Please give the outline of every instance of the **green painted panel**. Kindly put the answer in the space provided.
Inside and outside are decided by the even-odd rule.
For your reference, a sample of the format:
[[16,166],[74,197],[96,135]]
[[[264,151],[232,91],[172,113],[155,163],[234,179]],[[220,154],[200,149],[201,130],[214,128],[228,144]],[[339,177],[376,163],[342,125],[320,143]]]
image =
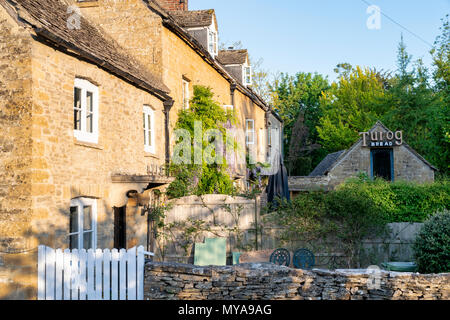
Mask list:
[[226,238],[207,238],[204,243],[195,243],[194,262],[195,265],[203,266],[214,265],[226,265]]
[[233,264],[234,265],[241,263],[239,261],[240,255],[243,253],[239,252],[232,252],[232,256]]

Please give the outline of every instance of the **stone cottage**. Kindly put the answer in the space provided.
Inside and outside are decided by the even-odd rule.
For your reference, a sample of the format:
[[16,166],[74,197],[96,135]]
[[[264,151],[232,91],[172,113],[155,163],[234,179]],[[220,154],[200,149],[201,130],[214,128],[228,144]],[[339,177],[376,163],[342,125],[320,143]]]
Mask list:
[[393,132],[378,121],[369,131],[360,133],[360,139],[352,146],[348,149],[329,154],[318,165],[307,177],[289,177],[289,185],[290,189],[293,193],[310,190],[319,189],[331,189],[343,182],[347,179],[355,176],[360,173],[366,173],[370,178],[380,177],[390,181],[403,180],[407,181],[428,182],[434,181],[435,172],[438,170],[407,144],[404,139],[402,131]]
[[[263,131],[270,125],[282,129],[281,123],[271,109],[251,88],[248,76],[248,54],[242,64],[243,73],[239,75],[219,61],[217,22],[213,11],[192,12],[193,18],[203,31],[190,30],[190,25],[179,15],[169,13],[175,1],[122,1],[0,0],[0,175],[0,298],[33,298],[36,284],[36,247],[40,244],[61,248],[122,248],[147,243],[147,218],[140,210],[152,200],[151,191],[163,188],[173,180],[162,169],[170,159],[174,143],[171,138],[178,111],[188,107],[194,84],[210,85],[217,101],[236,112],[244,135],[241,142],[248,147],[248,152],[257,152],[258,161],[265,161],[270,149]],[[236,166],[233,172],[238,185],[245,186],[246,170]],[[197,34],[208,33],[206,48]],[[189,17],[186,0],[180,9]]]
[[[170,130],[174,128],[179,110],[189,108],[189,101],[192,97],[194,85],[209,86],[214,94],[214,99],[226,108],[235,112],[238,122],[235,129],[243,134],[237,136],[238,144],[245,147],[257,162],[266,162],[270,153],[268,132],[271,132],[268,118],[275,114],[269,105],[252,90],[252,72],[247,50],[219,50],[219,24],[214,9],[192,11],[188,10],[188,1],[168,0],[130,0],[126,1],[98,0],[92,1],[74,2],[84,15],[92,18],[113,38],[124,48],[150,70],[156,73],[170,89],[174,104],[169,113]],[[245,188],[247,175],[245,165],[239,165],[238,159],[229,159],[231,174],[236,181],[236,185]],[[271,122],[274,127],[281,128],[281,120],[275,117]],[[173,151],[174,140],[170,139],[168,150]]]

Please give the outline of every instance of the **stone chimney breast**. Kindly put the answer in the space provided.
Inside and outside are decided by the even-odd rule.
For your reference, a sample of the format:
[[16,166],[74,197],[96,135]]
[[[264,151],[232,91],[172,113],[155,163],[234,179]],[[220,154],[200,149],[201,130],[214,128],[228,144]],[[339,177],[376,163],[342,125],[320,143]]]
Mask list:
[[188,11],[188,0],[156,0],[157,3],[163,8],[168,11]]

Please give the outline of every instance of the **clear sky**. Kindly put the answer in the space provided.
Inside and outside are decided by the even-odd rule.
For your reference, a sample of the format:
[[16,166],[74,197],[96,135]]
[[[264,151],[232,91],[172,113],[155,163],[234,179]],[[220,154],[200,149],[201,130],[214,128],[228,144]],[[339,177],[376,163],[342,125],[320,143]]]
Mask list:
[[[239,40],[255,59],[263,58],[263,68],[273,73],[278,71],[293,74],[299,71],[320,73],[329,76],[330,81],[336,78],[333,68],[339,63],[347,62],[353,65],[369,66],[385,70],[395,70],[397,46],[402,32],[409,53],[413,55],[413,59],[422,58],[427,66],[431,61],[429,54],[430,46],[412,35],[381,14],[380,30],[371,30],[365,25],[370,15],[366,12],[368,5],[361,0],[189,0],[189,10],[208,9],[215,8],[218,21],[220,42],[230,44]],[[364,0],[370,4],[377,5],[385,14],[429,43],[433,44],[441,25],[441,19],[450,12],[450,0]]]

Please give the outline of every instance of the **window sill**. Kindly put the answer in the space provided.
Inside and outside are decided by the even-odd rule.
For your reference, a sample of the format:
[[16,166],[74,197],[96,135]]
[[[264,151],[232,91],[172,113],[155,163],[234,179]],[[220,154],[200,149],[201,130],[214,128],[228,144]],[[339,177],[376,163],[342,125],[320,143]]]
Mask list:
[[78,146],[82,146],[85,147],[99,150],[103,150],[104,149],[103,146],[100,145],[95,143],[80,141],[82,140],[77,140],[75,137],[74,142],[74,144]]
[[144,157],[149,158],[160,159],[160,157],[153,153],[146,151],[144,151]]

